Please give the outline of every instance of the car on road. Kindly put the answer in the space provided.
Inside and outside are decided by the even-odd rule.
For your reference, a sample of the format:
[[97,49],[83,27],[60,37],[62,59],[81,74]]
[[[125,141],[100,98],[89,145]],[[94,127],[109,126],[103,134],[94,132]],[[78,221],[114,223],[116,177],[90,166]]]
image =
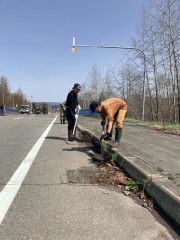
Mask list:
[[21,105],[21,107],[18,112],[21,114],[31,114],[32,113],[30,108],[29,105]]
[[42,113],[43,112],[39,109],[37,109],[34,113],[37,115],[41,115]]

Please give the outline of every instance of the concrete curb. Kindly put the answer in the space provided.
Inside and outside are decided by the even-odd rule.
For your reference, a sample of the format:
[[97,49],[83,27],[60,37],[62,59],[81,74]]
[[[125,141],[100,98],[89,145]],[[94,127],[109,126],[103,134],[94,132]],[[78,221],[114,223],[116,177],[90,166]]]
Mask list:
[[[177,189],[175,185],[171,181],[164,177],[154,170],[148,165],[141,160],[133,156],[129,156],[125,151],[125,154],[121,148],[118,152],[118,165],[122,168],[132,177],[138,179],[143,179],[145,182],[145,189],[147,192],[155,201],[164,212],[180,227],[180,194],[178,191],[178,186]],[[101,146],[99,138],[96,134],[82,126],[83,125],[78,124],[78,128],[81,133],[85,133],[89,135],[93,144],[93,145],[101,150]],[[110,147],[107,145],[107,149]],[[105,153],[106,149],[104,152]]]

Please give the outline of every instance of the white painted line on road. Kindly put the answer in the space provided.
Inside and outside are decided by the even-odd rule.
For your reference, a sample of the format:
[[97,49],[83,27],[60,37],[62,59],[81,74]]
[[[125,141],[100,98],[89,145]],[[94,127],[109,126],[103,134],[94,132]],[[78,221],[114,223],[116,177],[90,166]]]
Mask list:
[[24,179],[26,176],[30,168],[40,149],[53,124],[56,120],[58,116],[56,116],[42,135],[32,148],[25,158],[19,166],[11,178],[3,189],[0,193],[0,224],[1,224],[8,210],[12,203],[22,184]]

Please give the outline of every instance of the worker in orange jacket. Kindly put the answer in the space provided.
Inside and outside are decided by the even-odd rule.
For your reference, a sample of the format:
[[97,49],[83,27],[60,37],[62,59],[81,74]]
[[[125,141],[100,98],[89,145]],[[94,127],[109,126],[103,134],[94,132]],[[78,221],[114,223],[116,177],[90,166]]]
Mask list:
[[93,112],[97,111],[95,112],[101,113],[102,120],[101,125],[105,125],[105,124],[107,120],[107,129],[106,133],[101,136],[101,140],[111,140],[112,136],[112,131],[114,123],[116,123],[115,136],[115,147],[119,147],[122,134],[123,121],[126,113],[127,111],[127,106],[126,102],[119,98],[110,98],[100,103],[100,102],[95,101],[91,102],[90,107],[90,108]]

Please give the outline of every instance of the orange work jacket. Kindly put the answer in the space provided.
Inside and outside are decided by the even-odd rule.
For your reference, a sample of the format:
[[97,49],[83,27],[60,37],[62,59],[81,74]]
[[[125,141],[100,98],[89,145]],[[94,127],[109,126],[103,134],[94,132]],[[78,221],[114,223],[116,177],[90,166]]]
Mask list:
[[111,98],[106,100],[102,102],[101,103],[102,109],[101,113],[101,117],[105,120],[107,116],[108,122],[113,122],[115,119],[119,111],[120,110],[122,109],[127,110],[127,106],[126,102],[119,98]]

